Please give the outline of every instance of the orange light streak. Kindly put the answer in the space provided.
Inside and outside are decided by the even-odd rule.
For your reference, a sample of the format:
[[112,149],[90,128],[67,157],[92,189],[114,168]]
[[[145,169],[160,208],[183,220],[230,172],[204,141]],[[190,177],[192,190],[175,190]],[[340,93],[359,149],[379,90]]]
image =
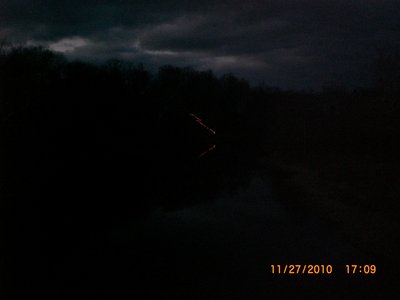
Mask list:
[[210,132],[215,135],[217,133],[212,129],[208,127],[208,126],[204,124],[202,120],[194,114],[193,113],[189,113],[189,115],[193,117],[197,123]]
[[207,150],[200,154],[199,157],[200,159],[202,157],[216,148],[216,145],[214,145]]

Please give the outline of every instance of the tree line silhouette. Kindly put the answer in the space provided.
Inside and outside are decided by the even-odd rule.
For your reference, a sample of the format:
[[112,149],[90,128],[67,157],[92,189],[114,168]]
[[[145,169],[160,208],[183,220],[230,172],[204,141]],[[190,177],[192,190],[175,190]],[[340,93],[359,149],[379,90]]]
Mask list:
[[[379,153],[395,152],[400,128],[398,90],[381,85],[376,88],[352,90],[326,89],[320,93],[287,91],[263,86],[251,87],[248,82],[229,74],[218,77],[211,71],[197,71],[191,68],[162,66],[155,75],[146,70],[143,65],[114,59],[100,65],[79,61],[70,61],[61,55],[41,47],[9,47],[2,45],[0,52],[0,108],[2,152],[5,188],[15,185],[14,192],[27,181],[41,181],[33,185],[37,189],[50,179],[65,184],[71,180],[69,188],[60,188],[65,196],[78,185],[89,194],[96,190],[96,186],[109,187],[110,197],[119,191],[122,196],[128,184],[121,184],[130,178],[127,174],[137,174],[135,181],[142,189],[151,182],[163,182],[173,170],[188,168],[189,162],[204,166],[216,156],[217,151],[199,164],[198,155],[215,144],[219,153],[236,153],[242,162],[261,155],[284,154],[299,159],[322,152],[352,151]],[[198,115],[218,133],[214,136],[197,126],[190,114]],[[119,182],[117,190],[110,181]],[[162,184],[165,189],[170,184]],[[150,192],[156,189],[147,187]]]
[[[68,241],[113,221],[133,216],[139,217],[157,206],[171,208],[201,201],[216,191],[235,189],[247,183],[251,169],[257,166],[258,159],[270,155],[302,160],[327,152],[384,155],[398,153],[397,139],[400,130],[398,82],[358,90],[326,89],[320,93],[310,92],[286,91],[265,86],[252,87],[247,81],[229,74],[218,77],[211,71],[198,71],[188,67],[163,66],[155,73],[148,72],[143,65],[114,59],[101,64],[70,60],[43,47],[14,47],[3,45],[0,49],[0,100],[1,192],[4,227],[3,238],[9,241],[6,255],[12,255],[14,276],[27,264],[39,264],[31,256],[42,252],[39,241],[52,241],[46,255],[55,255]],[[198,116],[217,133],[212,135],[194,121],[190,114]],[[215,149],[203,157],[199,155],[214,145]],[[26,256],[26,246],[33,254]],[[39,276],[33,272],[23,276]]]
[[[163,66],[154,74],[146,70],[143,65],[114,59],[98,65],[81,61],[69,61],[63,56],[42,47],[13,47],[3,45],[0,50],[0,107],[3,174],[3,188],[14,194],[24,192],[23,186],[34,186],[28,195],[55,192],[72,203],[78,190],[82,199],[93,199],[96,193],[113,198],[124,198],[133,183],[148,194],[181,191],[178,182],[204,182],[204,177],[210,178],[209,186],[214,186],[225,178],[223,171],[246,166],[257,157],[270,155],[285,155],[295,159],[302,159],[322,152],[393,153],[397,150],[397,137],[400,130],[398,91],[379,85],[373,88],[348,91],[339,89],[326,89],[319,93],[289,91],[263,86],[251,87],[247,81],[229,74],[218,77],[211,71],[197,71],[191,68]],[[218,161],[220,173],[205,176],[191,168],[203,168],[206,173],[208,163],[214,165]],[[214,136],[196,124],[190,114],[200,116],[207,125],[218,133]],[[199,155],[216,144],[215,151],[201,161]],[[138,206],[149,207],[149,198],[132,201]],[[189,198],[195,198],[209,188],[200,188]],[[185,193],[192,193],[188,187]]]

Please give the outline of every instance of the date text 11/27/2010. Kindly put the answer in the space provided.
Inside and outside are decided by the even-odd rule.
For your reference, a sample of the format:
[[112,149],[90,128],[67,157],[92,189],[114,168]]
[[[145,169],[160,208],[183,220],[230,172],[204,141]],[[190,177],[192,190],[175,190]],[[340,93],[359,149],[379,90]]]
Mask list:
[[[328,265],[308,264],[303,265],[299,264],[285,264],[283,265],[279,264],[274,265],[270,265],[270,269],[272,274],[287,274],[291,275],[298,274],[308,274],[312,275],[325,274],[329,275],[334,273],[334,269],[332,265],[326,264]],[[345,265],[345,267],[340,269],[346,273],[350,275],[357,274],[372,275],[376,274],[377,270],[376,265],[367,265],[369,264],[361,265],[354,264],[350,265]]]

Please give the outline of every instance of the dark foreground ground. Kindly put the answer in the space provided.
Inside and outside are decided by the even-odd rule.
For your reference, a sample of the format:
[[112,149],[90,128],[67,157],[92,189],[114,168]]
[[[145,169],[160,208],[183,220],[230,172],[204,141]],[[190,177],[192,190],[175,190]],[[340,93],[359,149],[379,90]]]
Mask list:
[[[396,180],[391,167],[385,168],[387,162],[376,163],[367,158],[348,159],[332,156],[310,163],[264,158],[253,162],[245,173],[238,165],[240,156],[216,151],[202,160],[190,165],[188,174],[199,170],[202,177],[190,177],[184,182],[180,176],[170,173],[170,177],[181,178],[179,183],[190,186],[188,193],[181,191],[174,196],[187,197],[187,202],[173,206],[159,205],[144,209],[126,206],[123,214],[115,212],[118,201],[111,198],[108,211],[94,209],[85,212],[83,221],[80,213],[60,210],[58,215],[44,208],[32,210],[41,214],[41,232],[36,232],[35,216],[27,217],[32,224],[24,224],[25,233],[15,229],[21,235],[14,240],[15,249],[11,257],[12,291],[15,297],[53,299],[273,299],[305,297],[322,299],[375,299],[396,297],[399,261],[397,256],[399,231],[396,213],[397,202],[390,198],[398,192],[382,188],[391,180]],[[333,265],[333,274],[306,275],[272,274],[270,265],[305,264]],[[221,162],[232,167],[231,172],[223,177],[230,183],[228,188],[203,194],[203,200],[194,195],[203,186],[187,181],[202,180],[221,170]],[[376,265],[376,274],[346,274],[346,264]],[[127,194],[131,197],[148,198],[152,191],[141,190],[144,194]],[[175,194],[163,187],[169,194],[157,195],[168,200]],[[91,215],[91,211],[103,214],[99,216]],[[381,201],[373,201],[373,197],[380,197]],[[172,179],[163,178],[171,184]],[[42,225],[45,221],[54,223]]]

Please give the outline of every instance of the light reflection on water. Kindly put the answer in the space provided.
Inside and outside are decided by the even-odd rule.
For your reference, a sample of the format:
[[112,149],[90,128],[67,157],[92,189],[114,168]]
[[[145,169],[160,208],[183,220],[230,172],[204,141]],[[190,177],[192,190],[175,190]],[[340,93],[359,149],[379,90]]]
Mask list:
[[[285,283],[282,279],[272,275],[269,268],[271,264],[333,264],[360,258],[360,254],[320,218],[288,209],[275,197],[267,178],[255,176],[248,186],[231,193],[224,193],[213,200],[174,210],[157,209],[141,222],[128,223],[111,231],[105,241],[95,243],[87,248],[84,262],[91,275],[90,280],[86,283],[88,294],[99,286],[114,286],[122,292],[138,293],[184,295],[190,299],[266,299],[272,293],[279,296]],[[66,265],[72,275],[76,267],[73,262]],[[297,281],[298,286],[314,282],[307,278],[302,281]],[[347,278],[343,283],[346,288],[352,284]],[[107,246],[103,249],[96,246],[103,243]],[[326,283],[335,283],[328,278]],[[258,297],[250,296],[249,291]]]
[[330,227],[316,216],[288,211],[284,205],[277,200],[265,178],[254,177],[249,185],[232,194],[224,193],[213,201],[206,202],[176,210],[168,210],[157,209],[146,221],[144,226],[146,233],[155,238],[166,237],[171,241],[184,239],[186,244],[194,248],[200,245],[211,244],[215,249],[219,247],[225,248],[227,244],[235,245],[236,249],[250,253],[255,251],[264,258],[261,264],[269,259],[292,259],[304,261],[330,261],[339,260],[343,257],[349,257],[354,252],[354,248],[337,237]]

